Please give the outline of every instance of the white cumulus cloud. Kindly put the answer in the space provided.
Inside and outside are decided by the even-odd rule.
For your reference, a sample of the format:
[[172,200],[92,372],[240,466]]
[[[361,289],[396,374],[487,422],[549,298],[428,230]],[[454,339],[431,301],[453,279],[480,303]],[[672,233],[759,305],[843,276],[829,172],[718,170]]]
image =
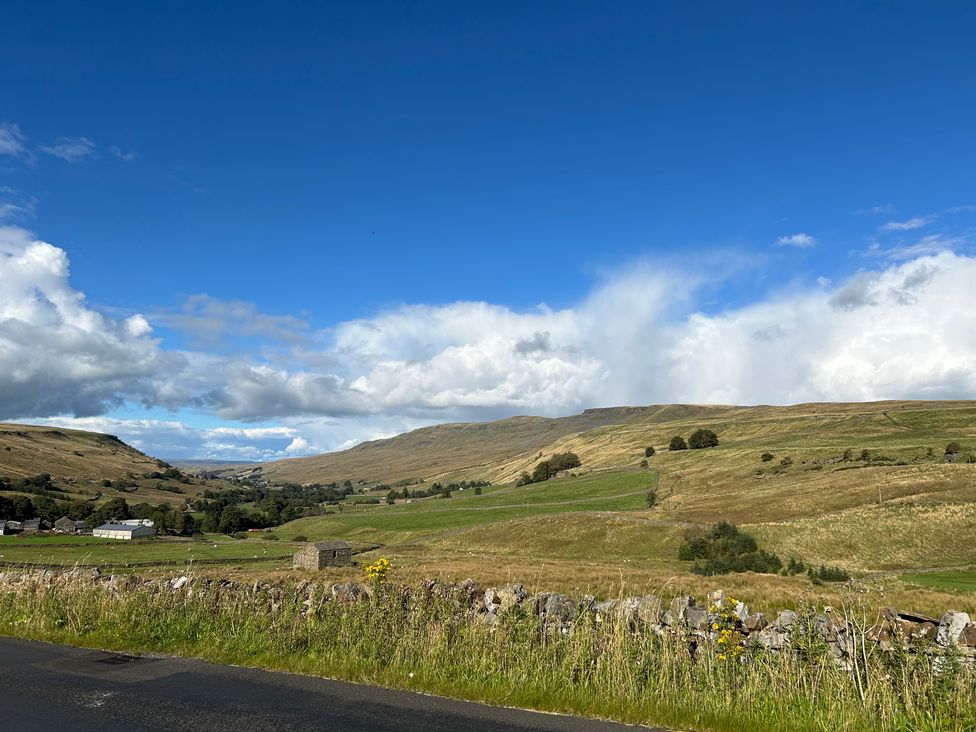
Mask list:
[[816,238],[808,234],[800,232],[795,234],[778,237],[775,243],[778,246],[788,246],[798,248],[810,248],[816,245]]
[[121,425],[118,431],[164,455],[187,454],[192,440],[205,447],[191,452],[240,459],[263,459],[343,446],[440,421],[496,418],[518,413],[563,414],[594,406],[682,402],[761,403],[925,397],[976,397],[976,258],[948,250],[945,240],[922,240],[916,249],[871,260],[875,266],[857,273],[764,294],[743,305],[705,313],[696,304],[708,283],[701,270],[647,261],[610,273],[576,304],[556,310],[542,305],[522,311],[486,302],[458,302],[441,305],[408,304],[313,333],[305,320],[263,315],[249,304],[200,298],[177,316],[204,320],[197,332],[205,336],[225,321],[250,337],[284,343],[272,361],[250,354],[167,350],[153,335],[152,316],[107,317],[70,286],[66,252],[17,228],[0,229],[0,418],[95,418],[121,403],[208,411],[226,425],[197,430],[155,419],[151,425]]
[[0,417],[43,416],[67,412],[84,415],[99,414],[128,394],[150,394],[154,383],[179,360],[179,355],[163,353],[150,335],[148,323],[138,315],[118,322],[87,306],[84,296],[71,288],[68,279],[68,258],[63,250],[32,237],[27,231],[14,227],[0,227],[0,412]]

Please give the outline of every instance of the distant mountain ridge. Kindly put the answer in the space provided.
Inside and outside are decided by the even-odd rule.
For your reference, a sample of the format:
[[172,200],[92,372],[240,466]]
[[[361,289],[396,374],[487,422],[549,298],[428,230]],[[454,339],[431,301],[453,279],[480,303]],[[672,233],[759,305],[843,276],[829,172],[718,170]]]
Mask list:
[[491,422],[445,424],[422,428],[389,438],[362,443],[347,450],[302,458],[292,458],[250,466],[241,473],[252,474],[258,470],[267,479],[280,482],[323,483],[346,480],[391,483],[404,480],[477,478],[500,482],[509,481],[547,454],[570,449],[581,453],[585,468],[637,465],[645,446],[665,447],[671,434],[688,434],[701,425],[722,433],[814,429],[830,420],[833,430],[852,428],[866,420],[873,424],[872,429],[885,429],[883,416],[890,412],[942,409],[953,411],[976,409],[975,401],[887,401],[866,403],[810,403],[787,406],[750,406],[678,404],[587,409],[580,414],[557,418],[518,416]]

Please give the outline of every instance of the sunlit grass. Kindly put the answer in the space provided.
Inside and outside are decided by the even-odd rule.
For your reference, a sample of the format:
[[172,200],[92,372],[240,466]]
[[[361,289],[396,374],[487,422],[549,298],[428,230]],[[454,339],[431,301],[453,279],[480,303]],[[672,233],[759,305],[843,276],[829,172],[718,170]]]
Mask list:
[[647,628],[611,623],[597,624],[585,613],[571,634],[540,633],[536,618],[523,610],[510,611],[492,626],[462,610],[464,599],[450,591],[392,587],[364,603],[344,605],[328,599],[328,587],[317,586],[307,607],[294,586],[261,589],[213,587],[191,595],[146,585],[118,595],[105,588],[61,580],[49,588],[38,584],[0,595],[0,632],[8,635],[135,652],[154,651],[339,678],[448,695],[485,702],[704,730],[968,730],[976,723],[976,686],[971,672],[949,665],[936,675],[928,658],[870,651],[860,687],[850,673],[836,668],[822,644],[798,635],[801,654],[775,655],[753,652],[731,662],[706,649],[693,661],[685,637],[661,638]]

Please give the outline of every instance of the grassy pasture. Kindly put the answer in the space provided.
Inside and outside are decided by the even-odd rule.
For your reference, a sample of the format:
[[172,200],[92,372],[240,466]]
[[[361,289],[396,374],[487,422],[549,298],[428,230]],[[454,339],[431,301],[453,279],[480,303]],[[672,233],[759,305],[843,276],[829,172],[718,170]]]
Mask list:
[[7,536],[0,538],[0,562],[21,565],[38,564],[72,566],[122,566],[127,564],[156,563],[180,565],[197,560],[234,560],[275,557],[289,558],[296,548],[289,543],[251,540],[236,540],[221,536],[209,536],[203,541],[169,538],[140,541],[124,541],[94,538],[90,536],[65,536],[31,537]]
[[976,571],[959,571],[957,572],[938,572],[919,574],[908,574],[900,576],[903,581],[910,583],[944,590],[969,593],[976,592]]
[[450,499],[429,498],[412,502],[400,501],[393,507],[384,504],[347,507],[340,513],[300,519],[285,525],[278,532],[284,539],[300,534],[312,539],[329,538],[350,538],[389,544],[445,532],[525,518],[571,512],[636,510],[645,505],[647,490],[656,486],[656,475],[650,471],[627,471],[595,474],[573,478],[563,478],[516,488],[509,486],[486,489],[481,496],[474,495],[473,489],[454,493]]

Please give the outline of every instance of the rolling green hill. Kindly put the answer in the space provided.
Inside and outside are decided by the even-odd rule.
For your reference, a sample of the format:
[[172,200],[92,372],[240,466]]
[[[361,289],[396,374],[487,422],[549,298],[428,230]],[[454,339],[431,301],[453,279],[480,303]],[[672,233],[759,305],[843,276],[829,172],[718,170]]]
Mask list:
[[[281,537],[341,538],[384,544],[383,552],[411,573],[502,581],[536,577],[541,585],[605,593],[621,586],[655,587],[668,583],[698,594],[719,583],[746,597],[784,603],[811,591],[807,579],[740,574],[721,579],[692,577],[689,563],[677,560],[677,548],[687,528],[729,520],[743,526],[768,550],[809,563],[840,566],[862,577],[879,577],[872,591],[929,609],[951,600],[930,594],[919,600],[920,587],[891,580],[896,574],[976,568],[976,548],[968,539],[976,528],[976,464],[966,461],[976,450],[976,402],[890,402],[872,404],[816,404],[780,407],[651,408],[626,415],[627,421],[565,434],[547,445],[512,456],[430,476],[440,479],[489,479],[495,485],[476,496],[472,490],[456,491],[450,499],[397,500],[396,505],[347,506],[339,513],[302,519],[277,529]],[[583,460],[576,476],[516,487],[510,480],[542,458],[569,449]],[[700,426],[719,434],[718,448],[672,451],[666,448],[672,435],[687,437]],[[375,442],[371,449],[392,479],[403,440]],[[958,462],[945,462],[945,445],[958,440],[965,451]],[[837,589],[816,590],[826,603],[842,601]],[[651,510],[645,506],[646,491],[655,486],[659,504]],[[648,445],[657,448],[646,469],[639,466]],[[324,457],[341,466],[342,454]],[[480,427],[490,436],[493,424]]]
[[[672,435],[681,434],[686,438],[698,427],[710,428],[723,436],[723,446],[747,450],[787,448],[802,451],[812,459],[828,459],[837,449],[899,446],[902,451],[917,446],[941,451],[949,439],[969,439],[976,451],[976,401],[937,402],[893,401],[870,403],[805,404],[785,407],[673,405],[598,409],[563,418],[517,417],[494,422],[440,425],[417,430],[387,439],[367,442],[345,451],[266,463],[260,469],[269,480],[305,483],[347,480],[392,483],[402,480],[485,479],[496,483],[511,482],[521,471],[529,471],[545,455],[570,450],[579,454],[588,469],[636,466],[648,445],[664,452]],[[687,478],[679,468],[677,479]]]

